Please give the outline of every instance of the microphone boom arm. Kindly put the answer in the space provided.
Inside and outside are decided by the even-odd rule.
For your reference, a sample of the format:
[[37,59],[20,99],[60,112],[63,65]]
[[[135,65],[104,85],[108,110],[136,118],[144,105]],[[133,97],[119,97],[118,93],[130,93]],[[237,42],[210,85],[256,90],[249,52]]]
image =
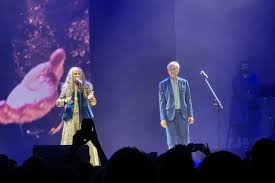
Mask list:
[[205,78],[205,82],[206,82],[209,88],[215,99],[215,100],[220,108],[223,109],[223,107],[219,99],[215,93],[207,79],[208,78]]
[[211,86],[207,79],[208,79],[208,77],[204,71],[203,70],[199,73],[204,76],[204,79],[209,88],[215,99],[215,101],[214,106],[216,107],[217,117],[217,130],[218,146],[219,151],[221,146],[220,133],[220,109],[223,109],[223,107],[215,92],[214,91]]

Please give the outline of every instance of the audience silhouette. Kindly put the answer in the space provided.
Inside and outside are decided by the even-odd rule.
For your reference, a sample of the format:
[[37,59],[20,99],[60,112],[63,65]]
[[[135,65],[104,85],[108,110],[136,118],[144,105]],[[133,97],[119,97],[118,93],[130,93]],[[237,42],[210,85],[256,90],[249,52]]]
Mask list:
[[[38,157],[33,156],[26,160],[21,166],[17,166],[16,161],[9,159],[6,155],[0,154],[0,179],[7,182],[16,182],[20,181],[27,182],[57,183],[61,182],[72,183],[112,183],[118,182],[122,183],[135,182],[161,183],[168,182],[177,182],[187,180],[211,181],[216,180],[221,181],[225,180],[234,181],[245,181],[260,178],[263,180],[271,178],[273,174],[273,167],[275,163],[275,140],[264,138],[257,141],[248,153],[246,158],[242,159],[238,155],[228,151],[223,151],[211,152],[208,145],[200,144],[177,145],[171,149],[155,157],[142,151],[135,147],[124,147],[115,152],[108,160],[99,142],[93,120],[89,119],[83,119],[81,130],[76,133],[74,137],[70,155],[62,158],[51,161]],[[79,159],[75,154],[81,145],[85,144],[90,140],[97,148],[102,162],[101,166],[93,166],[88,162]],[[192,156],[192,152],[200,151],[205,155],[204,158],[196,169]]]

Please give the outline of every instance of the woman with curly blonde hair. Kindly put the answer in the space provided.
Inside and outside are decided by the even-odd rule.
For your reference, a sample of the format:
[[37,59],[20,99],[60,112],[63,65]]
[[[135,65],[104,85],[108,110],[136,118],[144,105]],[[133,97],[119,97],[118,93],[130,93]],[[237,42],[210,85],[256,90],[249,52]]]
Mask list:
[[[81,128],[81,123],[82,119],[93,119],[94,117],[93,113],[90,106],[95,106],[97,101],[94,95],[93,85],[90,82],[86,81],[84,74],[81,68],[77,67],[72,67],[69,71],[64,84],[63,84],[60,95],[56,102],[57,107],[64,107],[65,111],[62,117],[63,123],[63,130],[62,134],[61,145],[72,145],[73,139],[74,134]],[[87,144],[89,147],[90,159],[90,163],[95,166],[101,165],[100,164],[96,148],[91,141],[88,141]]]

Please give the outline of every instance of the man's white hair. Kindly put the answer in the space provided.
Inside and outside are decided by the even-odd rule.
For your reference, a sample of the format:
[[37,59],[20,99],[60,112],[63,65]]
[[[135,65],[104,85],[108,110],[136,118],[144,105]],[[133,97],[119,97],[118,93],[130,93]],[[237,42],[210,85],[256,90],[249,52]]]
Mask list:
[[180,66],[178,62],[177,61],[173,61],[171,62],[167,65],[167,69],[169,69],[170,66],[174,66],[178,67],[179,70],[180,68]]

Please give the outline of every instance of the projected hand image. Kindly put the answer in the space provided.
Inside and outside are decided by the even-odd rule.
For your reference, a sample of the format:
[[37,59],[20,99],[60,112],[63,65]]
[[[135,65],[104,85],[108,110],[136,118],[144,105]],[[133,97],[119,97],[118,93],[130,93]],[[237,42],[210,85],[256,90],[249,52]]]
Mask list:
[[57,88],[64,71],[63,70],[64,63],[66,56],[64,49],[59,48],[52,53],[48,61],[40,64],[31,69],[25,76],[21,82],[12,90],[8,97],[6,101],[4,100],[0,101],[0,124],[13,124],[11,123],[20,124],[29,123],[38,119],[44,116],[55,106],[55,102],[58,96]]

